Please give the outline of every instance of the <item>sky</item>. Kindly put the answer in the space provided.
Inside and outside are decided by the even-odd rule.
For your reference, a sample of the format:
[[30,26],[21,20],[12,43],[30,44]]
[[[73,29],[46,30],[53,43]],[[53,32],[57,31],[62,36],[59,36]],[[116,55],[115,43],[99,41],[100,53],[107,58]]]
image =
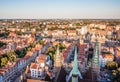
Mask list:
[[0,19],[54,19],[58,18],[61,19],[80,19],[120,19],[120,0],[0,0]]

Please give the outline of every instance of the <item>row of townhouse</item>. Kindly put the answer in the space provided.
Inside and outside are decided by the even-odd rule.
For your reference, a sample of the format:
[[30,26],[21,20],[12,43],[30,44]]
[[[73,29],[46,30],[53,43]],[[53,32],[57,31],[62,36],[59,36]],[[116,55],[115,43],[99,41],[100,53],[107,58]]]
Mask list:
[[87,65],[87,60],[86,53],[88,46],[88,44],[84,43],[83,43],[79,45],[78,58],[78,62],[79,68],[82,69],[80,70],[84,72]]
[[14,77],[15,74],[19,73],[28,65],[33,61],[34,61],[38,54],[42,54],[41,53],[42,46],[38,44],[34,47],[36,48],[32,48],[32,50],[27,52],[26,56],[23,58],[18,58],[16,61],[12,63],[8,63],[8,65],[0,69],[0,82],[7,82],[12,78],[10,77]]
[[68,35],[68,37],[72,37],[77,36],[77,31],[75,30],[69,30],[65,31],[61,30],[56,30],[52,31],[44,31],[44,34],[48,35],[52,35],[53,38],[66,38]]
[[17,63],[15,62],[11,63],[10,63],[5,67],[1,69],[0,70],[0,82],[8,82],[9,79],[16,73],[17,69]]
[[[2,48],[1,46],[2,49],[0,49],[0,55],[2,55],[11,50],[21,49],[25,47],[29,46],[29,43],[33,43],[35,41],[34,37],[35,39],[34,35],[30,35],[28,36],[26,37],[28,38],[23,37],[25,38],[17,37],[12,37],[4,38],[0,38],[0,41],[6,43],[6,46],[5,44]],[[12,32],[11,35],[13,35]]]
[[68,62],[66,63],[70,62],[71,56],[73,51],[75,47],[74,48],[74,44],[70,44],[72,45],[69,45],[67,49],[65,49],[63,53],[64,61],[64,62]]

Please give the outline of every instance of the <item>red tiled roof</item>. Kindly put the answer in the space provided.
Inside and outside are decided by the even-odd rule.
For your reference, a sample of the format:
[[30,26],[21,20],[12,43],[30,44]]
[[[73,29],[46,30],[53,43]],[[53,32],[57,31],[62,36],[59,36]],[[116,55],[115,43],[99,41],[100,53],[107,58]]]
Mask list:
[[36,63],[31,63],[31,64],[30,68],[35,69],[39,68],[38,67],[38,64]]

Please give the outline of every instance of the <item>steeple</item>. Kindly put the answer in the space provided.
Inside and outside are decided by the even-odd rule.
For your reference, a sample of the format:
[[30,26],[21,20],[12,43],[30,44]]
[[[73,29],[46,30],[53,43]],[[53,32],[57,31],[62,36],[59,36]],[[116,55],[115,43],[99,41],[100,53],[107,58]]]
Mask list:
[[77,47],[75,47],[74,60],[74,62],[72,72],[72,82],[78,82],[78,75],[79,73],[78,66],[77,53]]
[[72,73],[74,75],[78,75],[78,66],[77,53],[77,47],[75,47],[74,59],[74,63]]
[[61,60],[62,62],[60,53],[59,48],[59,44],[57,47],[55,58],[53,59],[55,59],[54,63],[55,61],[55,66],[58,67],[60,67],[62,63]]
[[59,44],[57,47],[56,54],[54,56],[54,72],[56,77],[55,78],[55,82],[57,82],[57,80],[60,70],[61,70],[62,60],[59,49]]
[[96,40],[94,48],[93,60],[92,65],[94,71],[99,72],[100,67],[99,64],[99,45],[97,40]]
[[78,82],[78,76],[80,79],[84,79],[83,78],[78,68],[78,64],[77,55],[77,47],[75,47],[74,57],[73,68],[66,80],[66,82],[70,82],[69,81],[72,76],[72,82]]

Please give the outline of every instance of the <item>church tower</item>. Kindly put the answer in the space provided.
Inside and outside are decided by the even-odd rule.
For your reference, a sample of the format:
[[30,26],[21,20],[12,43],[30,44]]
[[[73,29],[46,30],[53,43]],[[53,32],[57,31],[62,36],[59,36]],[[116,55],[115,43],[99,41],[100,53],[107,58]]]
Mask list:
[[72,82],[78,82],[78,77],[79,79],[83,79],[83,78],[80,71],[79,72],[78,66],[77,53],[77,47],[75,47],[74,57],[73,66],[73,67],[71,71],[66,79],[66,82],[71,82],[70,79],[72,76]]
[[62,63],[62,62],[61,58],[62,60],[59,49],[59,44],[57,47],[56,54],[54,60],[54,66],[57,67],[61,67]]
[[60,54],[59,48],[59,44],[57,47],[56,53],[54,57],[54,72],[56,77],[55,78],[55,82],[57,82],[57,80],[59,75],[60,69],[61,71],[62,62],[62,58]]
[[73,68],[72,73],[72,82],[78,82],[78,72],[79,74],[78,66],[77,53],[77,48],[75,47],[74,60]]
[[99,53],[100,55],[99,50],[99,44],[97,40],[96,41],[94,45],[94,51],[93,55],[92,64],[93,74],[94,72],[97,76],[98,75],[100,70],[99,59]]

